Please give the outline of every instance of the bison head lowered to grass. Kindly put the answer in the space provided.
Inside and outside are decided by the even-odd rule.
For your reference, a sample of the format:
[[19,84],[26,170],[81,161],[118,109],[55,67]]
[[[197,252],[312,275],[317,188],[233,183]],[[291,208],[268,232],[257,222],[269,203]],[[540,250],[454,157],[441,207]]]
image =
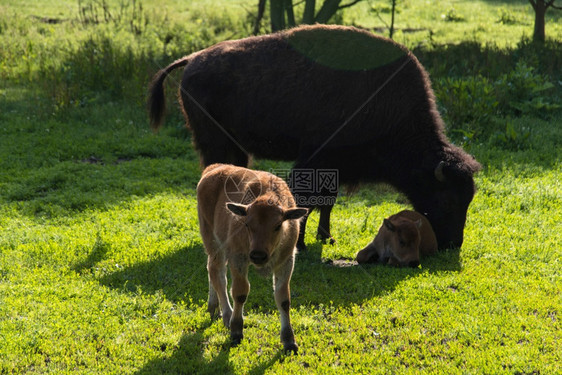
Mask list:
[[[180,98],[185,116],[204,166],[219,162],[247,166],[250,154],[260,158],[295,161],[294,169],[311,171],[336,170],[339,184],[354,185],[363,182],[387,182],[405,194],[417,211],[425,214],[434,229],[440,247],[461,246],[467,210],[475,192],[473,175],[481,167],[471,156],[449,142],[444,133],[444,125],[438,111],[428,75],[415,56],[404,47],[388,39],[352,27],[315,25],[299,27],[273,34],[223,42],[175,61],[155,75],[150,91],[149,103],[152,126],[156,129],[161,124],[165,108],[163,83],[168,74],[178,67],[185,66],[180,87]],[[327,189],[317,181],[302,192],[292,187],[298,205],[320,209],[318,236],[322,239],[330,238],[329,219],[337,189]],[[304,248],[304,222],[297,246]]]

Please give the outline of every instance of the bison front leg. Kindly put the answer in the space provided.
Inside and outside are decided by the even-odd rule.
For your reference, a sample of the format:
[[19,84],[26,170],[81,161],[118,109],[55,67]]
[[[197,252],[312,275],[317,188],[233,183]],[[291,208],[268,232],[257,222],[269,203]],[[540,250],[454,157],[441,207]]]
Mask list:
[[[299,198],[299,205],[307,208],[311,211],[316,208],[318,208],[320,213],[319,223],[316,236],[317,240],[331,244],[333,244],[337,241],[331,236],[330,229],[330,218],[333,205],[328,202],[335,202],[337,194],[335,195],[329,195],[311,198],[311,195],[300,193]],[[299,230],[299,235],[297,243],[297,249],[300,251],[306,250],[306,246],[304,240],[305,238],[306,226],[308,214],[301,219]],[[320,198],[328,203],[326,204],[317,206],[304,204],[306,203]]]
[[230,323],[231,339],[233,345],[238,345],[241,341],[243,337],[243,307],[246,301],[250,289],[250,285],[247,277],[248,269],[248,265],[238,266],[233,261],[230,266],[232,279],[232,287],[231,292],[234,303],[234,307]]
[[297,354],[298,348],[297,344],[295,342],[294,334],[290,320],[290,307],[291,303],[290,292],[290,281],[294,264],[294,258],[292,255],[281,267],[274,272],[273,283],[274,281],[274,293],[276,304],[280,314],[281,326],[281,340],[283,344],[285,352],[292,352]]
[[[334,204],[326,204],[328,205],[323,205],[319,207],[320,213],[319,223],[317,231],[317,239],[323,242],[327,241],[332,245],[337,241],[333,238],[330,233],[330,220],[331,212]],[[326,197],[330,199],[333,197]]]

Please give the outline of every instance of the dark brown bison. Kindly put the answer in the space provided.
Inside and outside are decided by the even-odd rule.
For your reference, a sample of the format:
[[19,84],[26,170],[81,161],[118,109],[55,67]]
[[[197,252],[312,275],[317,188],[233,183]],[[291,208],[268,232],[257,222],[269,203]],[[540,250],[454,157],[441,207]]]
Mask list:
[[[335,170],[340,184],[354,185],[364,182],[387,182],[407,196],[415,210],[426,215],[434,230],[440,247],[461,246],[467,210],[475,191],[473,175],[480,167],[479,163],[461,149],[450,143],[444,133],[444,124],[437,110],[428,74],[413,54],[404,47],[388,39],[351,27],[316,25],[299,27],[273,34],[223,42],[175,61],[157,73],[150,88],[149,106],[152,127],[158,128],[162,122],[165,106],[163,83],[168,74],[178,67],[185,66],[180,88],[180,98],[185,116],[204,166],[219,162],[247,166],[250,154],[260,158],[295,161],[294,170]],[[321,209],[318,236],[323,239],[330,238],[329,217],[337,191],[324,188],[294,194],[299,206]],[[304,222],[297,247],[304,248]]]

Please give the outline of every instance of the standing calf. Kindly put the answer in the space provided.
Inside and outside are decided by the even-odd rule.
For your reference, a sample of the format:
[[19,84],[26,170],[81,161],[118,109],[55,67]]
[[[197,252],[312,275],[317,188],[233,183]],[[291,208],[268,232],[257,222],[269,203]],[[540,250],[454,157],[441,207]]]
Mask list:
[[[293,270],[297,238],[299,233],[299,219],[307,214],[307,209],[296,207],[293,197],[286,183],[281,179],[269,173],[223,164],[213,164],[206,168],[197,187],[198,213],[201,234],[208,257],[209,296],[208,309],[212,319],[218,316],[220,307],[224,324],[230,328],[232,342],[237,345],[243,337],[243,307],[248,295],[250,287],[247,276],[249,264],[253,264],[262,275],[273,273],[274,294],[281,320],[281,338],[285,351],[298,352],[290,322],[290,280]],[[232,280],[231,294],[234,301],[234,309],[231,305],[227,293],[226,265],[229,264]]]
[[365,263],[377,261],[380,263],[401,266],[406,266],[417,267],[419,264],[420,255],[424,256],[434,254],[437,250],[437,242],[434,233],[428,220],[422,215],[414,211],[404,210],[384,220],[374,240],[366,247],[357,253],[356,260],[360,263]]

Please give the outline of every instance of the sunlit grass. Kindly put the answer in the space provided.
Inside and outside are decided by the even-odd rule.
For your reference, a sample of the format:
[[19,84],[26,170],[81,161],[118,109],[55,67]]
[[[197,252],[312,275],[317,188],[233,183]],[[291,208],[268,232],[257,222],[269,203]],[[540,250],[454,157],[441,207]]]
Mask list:
[[[259,374],[264,373],[556,373],[562,358],[558,348],[561,339],[562,241],[562,118],[559,112],[494,119],[500,123],[511,122],[515,129],[529,129],[530,137],[517,151],[483,139],[465,144],[485,168],[475,177],[478,190],[468,213],[463,248],[445,251],[424,260],[419,269],[351,265],[354,254],[374,238],[383,218],[409,206],[405,197],[386,186],[363,186],[355,194],[341,194],[332,214],[332,233],[337,241],[333,246],[316,242],[317,212],[310,217],[307,237],[308,251],[298,254],[291,285],[293,325],[300,355],[284,356],[279,338],[280,323],[269,280],[250,270],[251,290],[245,310],[245,338],[237,348],[229,346],[229,333],[220,321],[212,322],[206,312],[207,287],[206,260],[198,228],[194,190],[200,174],[199,162],[176,106],[171,106],[166,128],[158,135],[149,131],[142,90],[122,97],[103,90],[79,90],[80,97],[58,105],[45,84],[37,81],[42,67],[36,61],[52,62],[69,58],[63,51],[97,30],[68,21],[58,24],[43,24],[27,16],[34,15],[70,20],[76,17],[77,2],[60,0],[53,5],[30,1],[15,30],[9,20],[0,20],[0,37],[7,47],[0,51],[0,296],[0,373],[213,373]],[[476,40],[484,44],[493,41],[495,32],[505,38],[496,40],[499,46],[516,43],[531,29],[526,0],[511,5],[498,1],[402,2],[396,26],[433,28],[436,43]],[[208,9],[205,1],[190,2],[167,1],[159,11],[174,21],[187,17],[188,29],[200,28],[190,48],[228,36],[239,18],[246,14],[239,2],[221,2],[228,10]],[[380,22],[351,7],[343,19],[374,27]],[[505,26],[496,23],[499,8],[506,8],[518,21]],[[289,167],[287,163],[257,160],[253,166],[265,170]],[[2,2],[0,10],[9,16],[27,4]],[[172,60],[186,44],[174,40],[166,57]],[[116,47],[135,38],[121,30],[114,39]],[[440,18],[452,8],[463,20],[452,22]],[[419,42],[413,35],[429,36],[422,31],[401,37],[411,46]],[[207,26],[226,23],[225,30],[208,31]],[[72,53],[69,60],[80,63],[88,58]],[[560,93],[560,84],[554,80],[553,99]],[[108,49],[108,55],[124,59],[120,52]],[[559,26],[546,24],[550,36]],[[148,32],[150,41],[162,40]],[[146,11],[155,4],[144,1]]]
[[[411,47],[421,44],[427,45],[436,44],[456,43],[461,40],[477,41],[483,44],[488,43],[502,47],[513,47],[524,37],[531,37],[534,23],[534,14],[528,0],[498,1],[472,0],[405,0],[398,2],[395,20],[395,40]],[[390,3],[375,1],[363,3],[346,11],[345,16],[347,21],[355,23],[361,26],[375,28],[383,28],[382,33],[388,36],[388,28],[390,24]],[[546,33],[548,37],[560,40],[562,34],[561,13],[551,9],[547,14]]]
[[[374,236],[383,218],[409,205],[402,196],[385,187],[366,187],[353,195],[340,197],[332,216],[336,245],[323,245],[313,240],[317,214],[309,220],[308,252],[299,254],[292,284],[294,326],[301,353],[297,358],[280,355],[279,323],[269,281],[251,272],[252,289],[247,305],[245,339],[238,348],[228,348],[228,331],[218,322],[211,323],[205,311],[207,288],[205,258],[198,230],[193,187],[198,177],[198,163],[187,142],[165,135],[155,136],[138,127],[113,130],[125,149],[166,150],[146,158],[130,155],[132,160],[117,162],[123,147],[105,149],[83,137],[84,130],[61,124],[70,142],[52,140],[35,143],[35,150],[23,149],[12,161],[29,156],[26,162],[18,166],[3,165],[0,247],[2,362],[4,371],[141,372],[145,373],[222,371],[238,373],[257,371],[290,372],[339,372],[376,371],[509,372],[553,371],[560,358],[556,348],[559,335],[562,190],[558,182],[562,175],[559,146],[545,142],[543,147],[515,153],[475,145],[473,151],[486,167],[477,177],[478,192],[470,208],[463,250],[451,250],[424,260],[420,269],[396,269],[378,266],[350,266],[329,260],[349,259]],[[43,128],[30,126],[3,138],[3,150],[9,152],[32,141]],[[558,134],[551,122],[537,122],[536,136]],[[72,143],[74,152],[61,151],[58,160],[37,156]],[[108,122],[94,119],[102,138]],[[90,153],[107,162],[82,162]],[[11,130],[19,123],[4,122]],[[257,163],[268,169],[275,164]]]

